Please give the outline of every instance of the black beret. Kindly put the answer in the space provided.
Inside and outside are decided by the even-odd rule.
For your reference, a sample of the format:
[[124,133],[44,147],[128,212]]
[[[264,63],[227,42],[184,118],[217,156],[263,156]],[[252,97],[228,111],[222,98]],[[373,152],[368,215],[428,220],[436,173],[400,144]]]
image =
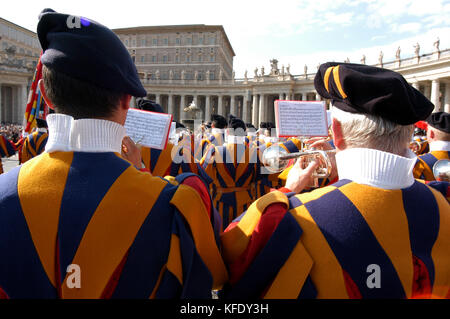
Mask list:
[[141,99],[137,99],[137,108],[148,111],[160,113],[164,113],[163,109],[162,109],[161,105],[155,102],[144,98],[139,98]]
[[225,128],[227,125],[227,121],[225,117],[221,115],[216,114],[212,114],[211,116],[211,120],[217,128]]
[[42,15],[48,12],[56,12],[56,11],[50,8],[46,8],[42,10],[38,17],[38,21],[40,19]]
[[184,127],[186,126],[181,123],[176,121],[176,128],[186,128]]
[[434,128],[444,132],[446,133],[450,133],[450,114],[446,112],[435,112],[437,113],[432,113],[426,120],[428,124]]
[[240,119],[236,117],[232,116],[234,117],[230,118],[229,125],[229,127],[234,129],[235,130],[239,128],[241,128],[243,131],[243,133],[246,129],[245,123]]
[[247,128],[251,128],[256,129],[255,126],[251,123],[245,123]]
[[267,122],[261,122],[260,124],[260,128],[267,128]]
[[341,110],[352,113],[362,113],[376,115],[401,125],[408,125],[413,124],[418,121],[426,119],[434,109],[434,105],[421,93],[410,85],[401,74],[387,69],[358,64],[328,62],[320,66],[314,80],[315,89],[322,97],[332,100],[332,104]]
[[146,96],[146,92],[141,83],[135,66],[128,51],[118,37],[108,28],[95,21],[81,17],[72,16],[55,12],[50,9],[45,9],[41,14],[37,29],[37,34],[43,50],[41,61],[45,66],[72,77],[112,91],[128,94],[138,97]]
[[48,126],[46,120],[38,118],[36,118],[37,126],[39,128],[47,128]]

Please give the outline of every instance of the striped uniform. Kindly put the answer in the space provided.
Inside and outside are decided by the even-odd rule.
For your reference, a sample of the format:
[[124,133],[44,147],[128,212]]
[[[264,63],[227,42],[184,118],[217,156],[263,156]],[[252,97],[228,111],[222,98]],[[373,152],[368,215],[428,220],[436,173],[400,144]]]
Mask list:
[[3,172],[3,167],[2,165],[1,158],[5,157],[9,157],[14,155],[16,151],[13,143],[5,137],[2,135],[0,135],[0,174],[4,173]]
[[45,146],[47,142],[48,138],[48,133],[36,131],[29,135],[24,139],[23,144],[21,150],[20,162],[23,163],[40,154],[45,150]]
[[196,147],[194,155],[195,158],[200,161],[205,155],[208,151],[210,149],[211,145],[218,146],[222,146],[225,142],[225,133],[219,132],[214,132],[216,133],[211,133],[209,137],[202,139]]
[[[211,213],[211,201],[205,185],[196,176],[180,176],[179,181],[186,185],[176,186],[163,179],[137,170],[117,153],[54,152],[44,153],[7,173],[0,176],[0,296],[11,298],[211,298],[211,289],[220,287],[227,279],[227,273],[218,249],[218,232],[214,232],[211,223],[215,224],[215,215]],[[81,288],[74,288],[70,285],[72,272],[65,272],[78,264]]]
[[162,150],[145,147],[141,148],[142,161],[145,167],[149,170],[152,175],[161,177],[170,176],[176,176],[183,173],[193,173],[202,176],[207,183],[211,183],[212,182],[199,163],[196,163],[189,148],[183,148],[183,142],[176,146],[169,142],[164,150]]
[[408,189],[386,190],[353,182],[349,180],[341,180],[333,185],[300,195],[290,194],[275,191],[256,201],[245,214],[231,224],[222,235],[223,255],[230,274],[230,284],[223,290],[226,298],[335,298],[339,299],[356,298],[424,298],[432,296],[439,298],[450,298],[450,206],[439,192],[416,180]]
[[444,159],[450,159],[450,151],[433,151],[423,155],[418,156],[418,159],[413,171],[414,177],[416,178],[423,179],[427,181],[434,181],[435,179],[432,169],[434,164],[439,160]]
[[205,171],[212,180],[211,191],[214,206],[218,211],[222,218],[222,226],[224,230],[230,222],[246,210],[254,200],[252,192],[252,186],[255,180],[256,166],[256,152],[244,144],[237,144],[227,143],[222,146],[210,147],[207,153],[202,160],[201,163]]
[[270,192],[270,188],[276,188],[282,184],[278,182],[282,182],[277,179],[279,174],[280,173],[271,173],[266,170],[262,167],[264,166],[262,157],[265,150],[273,144],[269,142],[270,143],[263,143],[259,144],[256,148],[258,156],[257,165],[256,169],[257,173],[255,180],[255,186],[254,195],[255,199],[259,198]]

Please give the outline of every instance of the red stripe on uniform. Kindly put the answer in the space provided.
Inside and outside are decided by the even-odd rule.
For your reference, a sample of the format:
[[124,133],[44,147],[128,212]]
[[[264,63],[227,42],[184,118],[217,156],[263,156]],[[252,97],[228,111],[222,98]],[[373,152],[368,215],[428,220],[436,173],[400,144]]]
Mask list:
[[287,211],[286,205],[279,203],[268,206],[262,215],[260,220],[256,226],[253,232],[248,245],[243,254],[233,263],[229,266],[230,282],[232,285],[238,282],[249,266],[250,264],[255,258],[266,244],[270,238]]
[[348,295],[350,299],[362,299],[362,296],[360,292],[358,287],[347,272],[344,270],[342,270],[343,272],[344,279],[345,285]]
[[0,287],[0,299],[9,299],[9,297],[4,290]]
[[198,177],[194,176],[184,179],[183,183],[181,184],[187,185],[195,189],[200,195],[208,213],[208,215],[211,219],[211,203],[210,198],[209,191],[204,184]]
[[413,255],[414,276],[411,299],[419,299],[430,298],[432,290],[429,273],[427,268],[423,262],[417,257]]

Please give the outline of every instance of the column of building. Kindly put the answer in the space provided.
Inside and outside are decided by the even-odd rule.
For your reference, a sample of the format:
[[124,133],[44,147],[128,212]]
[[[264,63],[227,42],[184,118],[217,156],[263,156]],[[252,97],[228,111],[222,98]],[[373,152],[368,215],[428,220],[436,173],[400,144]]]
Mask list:
[[28,95],[27,84],[22,84],[20,87],[19,93],[20,95],[18,100],[19,104],[17,109],[18,109],[17,119],[16,123],[20,123],[23,121],[23,117],[25,112],[28,98]]
[[258,111],[259,111],[258,107],[259,101],[258,102],[259,96],[258,94],[254,94],[253,96],[252,111],[252,124],[257,128],[259,128],[259,124],[258,120],[259,116]]
[[168,113],[173,115],[174,114],[173,101],[173,96],[174,95],[170,94],[168,96]]
[[434,79],[431,83],[431,89],[430,100],[434,105],[435,107],[433,112],[436,112],[440,110],[440,83],[438,79]]
[[185,95],[181,95],[180,98],[180,104],[179,108],[180,112],[180,123],[181,121],[186,119],[186,115],[184,111],[185,105]]
[[230,114],[234,115],[235,117],[236,115],[236,109],[235,100],[236,96],[232,95],[230,97]]
[[212,96],[208,95],[205,98],[205,114],[204,119],[207,123],[208,122],[211,120],[211,97]]
[[242,120],[245,122],[243,123],[248,123],[248,97],[247,93],[249,92],[246,92],[243,97],[243,101],[242,116]]
[[261,122],[265,122],[266,114],[266,108],[265,110],[266,104],[266,95],[262,94],[260,94],[259,103],[259,118],[258,127]]
[[450,113],[450,82],[446,82],[448,83],[445,83],[445,88],[444,105],[444,111],[448,113]]
[[224,96],[220,95],[218,97],[218,114],[223,116],[224,115],[223,104],[223,97]]

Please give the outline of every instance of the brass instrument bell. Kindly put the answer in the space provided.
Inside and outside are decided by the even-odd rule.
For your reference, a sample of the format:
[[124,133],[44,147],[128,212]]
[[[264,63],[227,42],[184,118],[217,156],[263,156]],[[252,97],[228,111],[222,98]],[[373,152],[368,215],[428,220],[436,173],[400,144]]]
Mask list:
[[433,166],[433,174],[436,180],[439,181],[443,181],[450,182],[450,160],[446,159],[441,159],[436,162]]

